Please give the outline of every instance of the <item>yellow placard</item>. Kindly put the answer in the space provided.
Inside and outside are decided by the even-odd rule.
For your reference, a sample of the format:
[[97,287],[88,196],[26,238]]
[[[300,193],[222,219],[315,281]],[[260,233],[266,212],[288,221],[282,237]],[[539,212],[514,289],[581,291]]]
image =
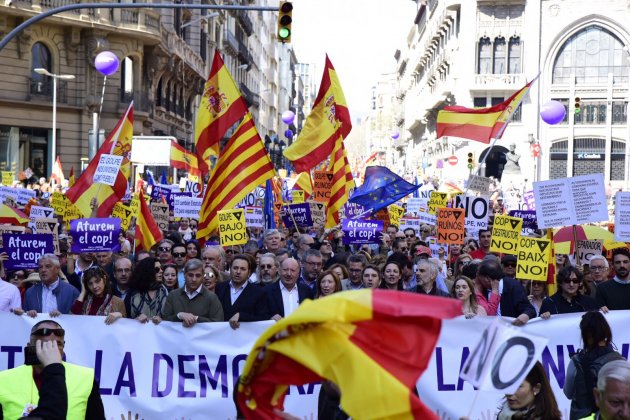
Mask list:
[[55,214],[60,215],[65,221],[65,215],[67,206],[70,201],[63,193],[59,192],[53,192],[51,196],[50,205],[54,210]]
[[130,208],[119,202],[115,204],[115,205],[110,216],[118,218],[121,220],[121,228],[127,231],[130,225],[132,216],[132,212]]
[[218,211],[220,240],[222,246],[240,245],[248,242],[248,236],[246,230],[246,224],[245,220],[244,209],[240,208],[240,209]]
[[546,281],[548,274],[548,269],[551,257],[551,245],[548,239],[526,237],[520,236],[517,257],[516,278],[523,280]]
[[71,202],[68,200],[65,210],[64,216],[63,217],[66,224],[67,229],[71,228],[70,227],[70,221],[84,217],[82,212]]
[[491,243],[489,250],[491,252],[503,253],[517,255],[520,234],[522,229],[523,221],[521,218],[501,215],[495,215],[492,232]]
[[134,193],[129,207],[132,212],[132,217],[137,217],[140,210],[140,206],[139,195],[138,193]]
[[7,186],[11,186],[13,183],[15,175],[15,172],[11,171],[3,171],[1,172],[2,180],[1,178],[2,184],[2,185]]
[[447,202],[448,198],[448,193],[442,192],[432,191],[430,197],[428,204],[428,213],[435,215],[437,211],[437,208],[442,207],[446,207]]
[[292,203],[295,204],[299,204],[304,203],[305,199],[305,192],[302,190],[292,190]]
[[404,215],[405,211],[403,207],[397,205],[391,204],[393,205],[388,206],[390,222],[390,224],[396,225],[398,228],[400,225],[400,220]]

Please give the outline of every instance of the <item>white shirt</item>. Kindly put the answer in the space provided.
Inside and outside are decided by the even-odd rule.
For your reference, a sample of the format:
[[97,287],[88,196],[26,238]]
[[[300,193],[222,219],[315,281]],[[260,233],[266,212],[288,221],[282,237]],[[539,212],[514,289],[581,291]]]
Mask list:
[[59,285],[60,280],[58,278],[55,282],[48,286],[42,283],[42,313],[49,313],[55,310],[58,310],[57,301],[56,296],[52,293]]
[[617,276],[616,276],[612,279],[616,282],[623,285],[627,285],[630,284],[630,279],[626,280],[622,280]]
[[201,284],[197,289],[191,292],[188,291],[187,287],[184,287],[185,294],[186,294],[189,299],[190,300],[191,300],[201,293],[201,290],[203,286],[203,284]]
[[16,308],[21,308],[21,296],[18,288],[14,285],[1,279],[0,280],[0,312],[10,312],[11,309]]
[[236,288],[235,288],[233,283],[234,282],[230,281],[230,290],[231,304],[233,305],[245,288],[249,282],[245,281],[240,287]]
[[280,288],[282,296],[283,301],[284,313],[284,317],[286,317],[292,313],[299,305],[299,299],[298,288],[297,284],[290,290],[286,289],[286,288],[282,282],[280,282]]

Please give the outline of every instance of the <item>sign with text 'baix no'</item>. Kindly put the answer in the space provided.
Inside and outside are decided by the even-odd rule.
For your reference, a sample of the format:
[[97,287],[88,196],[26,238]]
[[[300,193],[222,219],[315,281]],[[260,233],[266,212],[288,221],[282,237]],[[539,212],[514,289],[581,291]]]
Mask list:
[[286,206],[284,206],[281,214],[282,220],[286,228],[297,227],[308,227],[313,226],[313,221],[311,215],[311,211],[309,203],[303,203],[301,204],[293,204]]
[[522,219],[503,215],[495,215],[492,231],[491,244],[489,250],[491,252],[503,253],[516,255],[517,253],[519,237],[521,232],[523,221]]
[[105,251],[120,252],[120,246],[118,238],[121,228],[121,224],[120,219],[114,218],[85,218],[70,221],[70,235],[72,239],[71,253],[94,252],[101,252]]
[[5,268],[9,270],[26,269],[37,269],[39,259],[45,254],[54,252],[53,237],[49,234],[15,234],[3,233],[3,247],[9,258],[4,262]]
[[380,243],[380,235],[383,230],[383,221],[378,220],[348,219],[342,220],[343,242],[345,245],[354,244],[363,244]]
[[438,243],[449,244],[463,244],[465,235],[464,229],[465,221],[463,209],[455,208],[437,208],[437,222],[438,226],[437,233],[437,237]]
[[244,212],[244,209],[241,208],[237,209],[218,211],[220,240],[222,246],[228,246],[245,244],[248,240],[248,236],[246,230],[246,224]]
[[437,212],[437,208],[446,207],[447,202],[448,198],[448,193],[442,192],[432,191],[431,194],[430,199],[428,203],[428,213],[435,215]]
[[313,180],[313,200],[326,203],[329,202],[332,185],[333,173],[329,171],[314,171]]
[[93,183],[99,183],[111,186],[115,184],[123,158],[124,156],[107,154],[102,154],[99,159],[98,165],[93,178]]
[[516,277],[523,280],[546,281],[548,274],[548,269],[551,258],[551,246],[548,239],[519,236],[519,240],[517,258]]

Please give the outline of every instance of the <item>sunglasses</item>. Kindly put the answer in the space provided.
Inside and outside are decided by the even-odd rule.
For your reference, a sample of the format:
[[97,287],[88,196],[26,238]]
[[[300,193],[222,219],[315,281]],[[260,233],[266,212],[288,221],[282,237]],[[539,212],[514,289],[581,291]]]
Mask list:
[[155,273],[159,273],[159,272],[163,271],[161,266],[158,266],[154,267],[154,269]]
[[64,337],[65,333],[65,330],[61,329],[43,328],[36,330],[31,333],[32,336],[43,337],[45,337],[51,334],[53,334],[57,337]]
[[158,247],[158,250],[161,252],[170,252],[171,250],[171,248],[169,247]]
[[424,273],[427,271],[424,269],[417,269],[416,272]]
[[260,265],[259,267],[262,269],[270,269],[274,266],[270,264],[265,264],[267,265]]
[[211,279],[215,277],[215,275],[213,273],[209,272],[204,274],[204,278],[209,279]]
[[514,267],[516,267],[516,263],[509,262],[511,263],[506,263],[502,264],[506,267],[516,268]]
[[226,252],[224,253],[229,254],[234,254],[234,250],[230,249],[228,249],[224,251]]
[[408,234],[404,236],[408,237],[406,238],[412,238],[416,236],[412,234]]
[[578,279],[568,279],[564,281],[565,284],[569,284],[573,283],[574,284],[578,284],[579,286],[580,282]]
[[175,257],[180,257],[178,258],[184,257],[186,256],[186,252],[177,252],[172,254]]

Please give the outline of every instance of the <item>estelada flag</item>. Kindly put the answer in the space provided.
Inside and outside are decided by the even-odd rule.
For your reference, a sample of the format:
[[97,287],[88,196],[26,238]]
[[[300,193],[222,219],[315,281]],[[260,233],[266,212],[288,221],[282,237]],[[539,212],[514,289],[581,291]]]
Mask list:
[[246,361],[238,386],[237,403],[247,419],[275,419],[274,409],[282,409],[288,385],[300,385],[324,379],[334,382],[341,389],[341,407],[352,418],[438,419],[436,415],[427,408],[411,390],[429,363],[440,333],[442,319],[448,319],[462,314],[461,304],[458,300],[374,288],[333,294],[321,299],[304,301],[292,314],[269,327],[257,340]]
[[209,168],[208,162],[211,155],[219,155],[219,145],[222,138],[228,129],[245,116],[248,111],[247,105],[217,50],[216,49],[214,56],[210,73],[207,81],[204,86],[204,90],[197,116],[195,128],[195,144],[199,161],[199,168],[204,173],[209,173]]
[[[133,103],[132,101],[127,110],[89,164],[76,182],[65,194],[72,201],[85,217],[90,217],[92,210],[90,205],[92,198],[97,197],[98,204],[96,217],[109,217],[116,203],[124,197],[128,187],[128,180],[131,169],[130,157],[133,133]],[[102,154],[112,154],[124,157],[113,186],[98,183],[94,183],[93,179]]]
[[326,54],[325,66],[318,94],[310,114],[306,119],[304,126],[294,143],[284,150],[284,156],[291,161],[297,172],[309,171],[321,162],[329,157],[339,136],[346,138],[352,129],[351,119],[344,94],[336,72],[330,60]]
[[500,139],[511,117],[518,107],[533,83],[537,80],[538,76],[503,102],[495,106],[484,108],[468,108],[461,106],[448,106],[438,112],[437,121],[437,138],[445,136],[451,136],[469,139],[488,144],[492,138]]
[[149,208],[141,190],[139,191],[139,204],[140,208],[136,220],[136,249],[149,251],[155,244],[163,239],[163,233],[158,226]]

